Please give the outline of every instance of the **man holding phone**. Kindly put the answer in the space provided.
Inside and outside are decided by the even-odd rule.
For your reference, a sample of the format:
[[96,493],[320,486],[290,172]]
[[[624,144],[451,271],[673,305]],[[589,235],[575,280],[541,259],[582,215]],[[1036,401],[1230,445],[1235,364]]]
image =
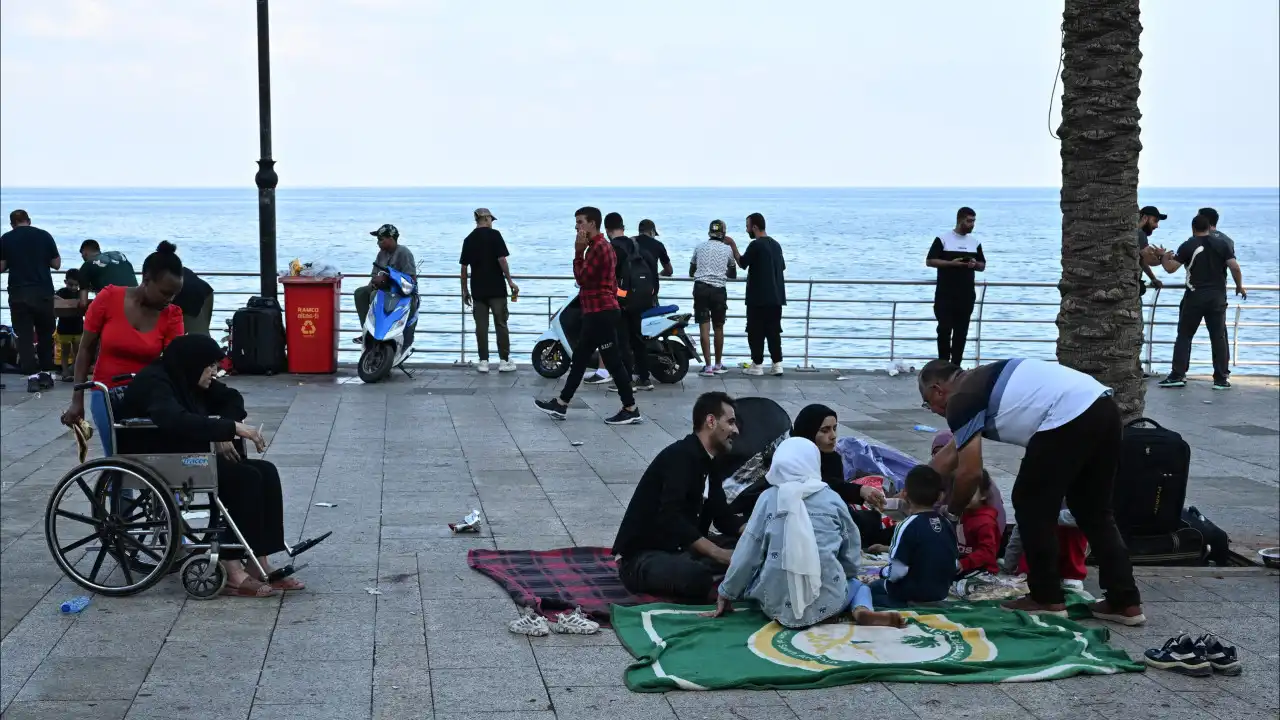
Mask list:
[[967,206],[958,209],[955,228],[935,238],[927,255],[926,265],[937,270],[934,304],[934,311],[937,322],[937,336],[938,358],[961,366],[969,324],[976,300],[975,272],[985,272],[985,259],[980,242],[971,237],[976,221],[976,212]]
[[573,264],[574,275],[578,285],[582,318],[580,334],[572,353],[572,364],[560,397],[535,402],[537,408],[557,420],[566,420],[568,406],[581,382],[591,356],[598,350],[606,367],[615,380],[623,406],[621,410],[604,421],[610,425],[625,425],[642,422],[636,405],[630,378],[619,353],[617,331],[621,318],[616,279],[617,258],[613,247],[601,232],[602,214],[597,207],[583,207],[575,212],[576,235]]

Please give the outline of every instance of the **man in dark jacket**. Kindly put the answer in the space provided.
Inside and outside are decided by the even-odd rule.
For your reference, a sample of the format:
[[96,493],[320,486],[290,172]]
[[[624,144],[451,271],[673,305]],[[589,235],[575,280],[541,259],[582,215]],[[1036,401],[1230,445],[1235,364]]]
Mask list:
[[746,230],[751,240],[745,252],[740,253],[732,238],[725,238],[732,248],[735,259],[740,267],[748,271],[745,299],[747,332],[752,364],[743,371],[748,375],[760,376],[764,374],[763,365],[764,347],[767,342],[772,363],[771,375],[783,375],[781,336],[782,307],[786,305],[785,278],[785,261],[780,244],[765,233],[766,221],[762,214],[754,213],[746,218]]
[[[709,602],[729,564],[733,547],[745,524],[740,517],[730,512],[715,465],[716,458],[729,451],[738,432],[734,401],[724,392],[707,392],[696,400],[693,412],[693,433],[662,450],[645,471],[630,501],[612,550],[618,556],[619,576],[630,592],[700,602]],[[722,535],[713,541],[706,536],[713,522]]]
[[10,213],[11,230],[0,236],[0,273],[8,273],[8,301],[19,353],[19,366],[22,372],[29,375],[28,390],[33,392],[53,387],[53,337],[55,329],[54,290],[51,271],[61,269],[61,258],[54,239],[48,232],[33,226],[27,211],[19,209]]

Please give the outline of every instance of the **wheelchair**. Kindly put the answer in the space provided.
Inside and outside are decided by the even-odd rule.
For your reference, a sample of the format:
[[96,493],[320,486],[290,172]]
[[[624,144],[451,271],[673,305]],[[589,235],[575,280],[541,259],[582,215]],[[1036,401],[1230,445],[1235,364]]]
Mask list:
[[[45,514],[45,535],[53,559],[66,576],[87,590],[107,596],[129,596],[147,589],[175,571],[189,597],[202,600],[218,597],[228,580],[218,556],[226,550],[241,550],[260,575],[272,582],[288,577],[306,565],[288,565],[267,574],[218,496],[217,457],[211,444],[201,452],[149,452],[147,448],[174,446],[148,419],[117,420],[113,406],[119,395],[100,382],[85,382],[74,389],[103,393],[109,426],[97,431],[110,433],[110,454],[78,465],[54,486]],[[330,532],[285,549],[292,559],[328,538]],[[131,375],[112,379],[123,383]],[[243,456],[242,440],[237,442]]]

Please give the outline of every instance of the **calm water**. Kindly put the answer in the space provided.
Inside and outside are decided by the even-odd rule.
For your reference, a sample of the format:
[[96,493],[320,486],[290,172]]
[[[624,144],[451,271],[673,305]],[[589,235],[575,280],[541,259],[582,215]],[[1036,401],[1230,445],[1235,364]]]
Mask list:
[[[522,289],[513,328],[517,360],[526,362],[533,335],[545,328],[549,295],[554,306],[574,291],[572,281],[520,281],[519,275],[570,275],[574,209],[587,204],[622,213],[632,231],[645,216],[656,221],[679,277],[685,274],[693,246],[704,238],[709,220],[721,218],[745,248],[744,216],[761,211],[786,253],[788,282],[830,279],[928,281],[934,276],[923,264],[932,237],[952,226],[956,207],[967,205],[978,211],[977,228],[989,265],[984,279],[993,282],[1056,282],[1060,273],[1060,217],[1057,189],[556,189],[282,189],[278,201],[279,266],[294,258],[327,261],[350,273],[365,273],[376,249],[368,232],[385,222],[394,223],[426,273],[449,274],[450,278],[424,281],[425,307],[454,315],[425,318],[432,333],[420,334],[418,345],[438,359],[456,359],[459,339],[457,260],[461,240],[472,227],[471,210],[484,205],[494,212],[512,254],[510,261]],[[254,189],[161,190],[45,189],[0,188],[0,207],[28,209],[37,224],[55,234],[64,257],[73,257],[82,238],[97,238],[104,248],[125,251],[137,266],[160,239],[176,241],[184,261],[198,271],[257,271],[257,198]],[[894,358],[928,358],[933,352],[930,286],[814,285],[810,324],[809,355],[815,365],[883,367],[890,355],[890,317],[897,299]],[[1222,216],[1221,229],[1234,237],[1247,285],[1277,284],[1280,261],[1280,189],[1152,189],[1141,192],[1140,204],[1155,204],[1170,216],[1152,240],[1173,247],[1188,236],[1191,217],[1199,206],[1214,206]],[[1056,327],[1034,321],[1054,319],[1059,297],[1055,288],[992,288],[987,291],[981,352],[984,358],[1017,355],[1052,357]],[[802,360],[806,284],[789,286],[785,347],[789,362]],[[1250,360],[1279,360],[1276,347],[1241,346],[1239,370],[1275,373],[1275,367],[1250,365]],[[257,278],[209,278],[219,292],[254,291]],[[1277,327],[1241,327],[1241,341],[1276,342]],[[1174,322],[1179,290],[1163,293],[1157,322]],[[663,299],[691,307],[687,283],[664,284]],[[1252,309],[1241,314],[1244,322],[1277,322],[1275,309]],[[1249,305],[1277,305],[1276,292],[1251,294]],[[733,359],[745,354],[745,340],[730,338],[727,352]],[[1156,368],[1164,370],[1172,346],[1156,345]],[[1173,326],[1156,327],[1156,341],[1173,341]],[[220,310],[236,307],[244,299],[228,295],[217,303]],[[1208,362],[1208,344],[1196,346],[1194,360]],[[741,321],[730,319],[730,333],[742,333]],[[474,358],[474,339],[467,334],[468,358]],[[344,316],[344,326],[355,327],[355,316]],[[741,315],[741,306],[731,302],[731,315]],[[968,355],[976,352],[971,328]],[[741,297],[741,285],[731,289],[731,297]],[[860,361],[823,358],[861,356]]]

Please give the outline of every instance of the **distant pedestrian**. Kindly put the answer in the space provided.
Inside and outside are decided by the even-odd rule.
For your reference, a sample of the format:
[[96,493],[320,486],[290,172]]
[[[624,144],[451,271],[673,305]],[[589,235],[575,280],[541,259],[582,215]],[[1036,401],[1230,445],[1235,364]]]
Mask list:
[[[1149,239],[1159,225],[1160,221],[1167,219],[1168,215],[1162,214],[1155,206],[1145,206],[1140,210],[1138,224],[1136,233],[1140,257],[1140,265],[1142,270],[1147,276],[1150,286],[1158,289],[1163,287],[1163,283],[1156,277],[1147,258],[1146,251],[1149,245]],[[1158,257],[1154,263],[1159,264]]]
[[644,313],[656,305],[658,264],[655,258],[643,250],[635,240],[626,236],[623,218],[619,213],[611,212],[604,217],[605,230],[616,256],[616,277],[621,318],[618,330],[619,350],[624,365],[633,379],[632,390],[652,390],[654,387],[650,380],[647,350],[642,328]]
[[87,304],[91,291],[95,296],[107,287],[113,285],[121,287],[138,287],[137,275],[134,268],[126,256],[118,251],[102,251],[99,242],[93,239],[87,239],[80,245],[80,254],[84,263],[79,270],[80,280],[80,297],[82,304]]
[[[487,208],[479,208],[472,213],[477,227],[464,239],[460,257],[462,294],[464,304],[472,307],[479,361],[477,367],[479,373],[488,373],[490,369],[488,339],[489,320],[492,315],[500,360],[498,372],[514,372],[517,366],[510,360],[510,344],[508,324],[509,315],[507,289],[511,290],[511,303],[518,300],[519,287],[512,279],[508,262],[509,253],[502,234],[492,226],[496,219]],[[468,266],[471,272],[468,285]]]
[[[726,227],[724,222],[717,219],[710,223],[707,240],[696,246],[690,265],[689,274],[694,281],[692,292],[695,320],[699,325],[701,345],[706,364],[700,374],[705,377],[711,377],[728,372],[723,363],[724,327],[727,311],[727,279],[736,278],[737,266],[733,249],[726,241]],[[712,351],[711,338],[714,329],[714,356]]]
[[758,376],[764,375],[763,365],[764,347],[767,342],[772,363],[772,375],[779,376],[784,373],[781,340],[781,325],[782,309],[786,304],[784,271],[786,264],[780,244],[765,233],[766,221],[762,214],[754,213],[746,218],[746,230],[751,240],[745,252],[740,253],[732,238],[726,238],[740,267],[748,271],[745,302],[748,342],[751,354],[751,365],[744,369],[744,374]]
[[935,238],[927,255],[926,265],[937,270],[934,304],[934,311],[937,322],[937,344],[938,358],[961,367],[970,320],[976,300],[975,272],[984,272],[986,264],[981,244],[972,234],[976,223],[976,212],[968,207],[962,207],[957,212],[955,228]]
[[589,358],[598,350],[604,363],[615,379],[623,406],[621,410],[604,421],[611,425],[633,424],[641,421],[628,375],[617,349],[617,329],[620,319],[616,280],[616,254],[600,230],[602,218],[599,209],[587,206],[575,211],[576,239],[574,249],[573,271],[579,288],[579,298],[582,314],[580,335],[572,353],[572,364],[560,396],[549,400],[537,400],[535,406],[555,419],[565,420],[569,403],[583,378]]
[[1203,321],[1209,333],[1213,368],[1213,389],[1229,390],[1230,361],[1225,322],[1227,305],[1226,290],[1226,272],[1231,271],[1237,295],[1247,299],[1240,266],[1235,256],[1232,244],[1222,236],[1212,234],[1210,220],[1198,214],[1192,221],[1193,235],[1174,252],[1162,251],[1162,267],[1171,274],[1181,267],[1186,271],[1186,289],[1179,308],[1179,318],[1170,374],[1158,384],[1163,388],[1185,388],[1190,359],[1192,339]]
[[[634,238],[643,251],[647,253],[661,265],[658,275],[662,277],[672,277],[673,269],[665,244],[657,239],[659,234],[654,221],[650,219],[644,219],[639,223],[638,230],[639,234]],[[654,282],[656,295],[660,296],[660,281],[656,276]]]
[[53,338],[55,330],[53,271],[61,268],[61,258],[54,239],[48,232],[33,226],[26,210],[17,209],[10,213],[11,230],[0,236],[0,272],[8,272],[8,302],[18,349],[20,371],[29,376],[28,390],[33,392],[53,387]]
[[[62,381],[71,382],[73,378],[75,359],[84,329],[84,316],[77,314],[57,317],[57,334],[61,363]],[[58,299],[78,301],[79,295],[79,271],[73,268],[66,271],[64,278],[64,287],[59,289],[55,294]]]
[[1234,254],[1234,241],[1230,237],[1218,230],[1217,226],[1220,218],[1219,214],[1214,208],[1206,207],[1198,210],[1197,214],[1208,220],[1210,227],[1210,234],[1215,237],[1221,239],[1227,243],[1232,253]]
[[[185,334],[196,334],[210,336],[211,320],[213,308],[214,294],[213,288],[188,267],[184,265],[182,289],[172,302],[182,310]],[[178,250],[175,244],[172,251]]]

